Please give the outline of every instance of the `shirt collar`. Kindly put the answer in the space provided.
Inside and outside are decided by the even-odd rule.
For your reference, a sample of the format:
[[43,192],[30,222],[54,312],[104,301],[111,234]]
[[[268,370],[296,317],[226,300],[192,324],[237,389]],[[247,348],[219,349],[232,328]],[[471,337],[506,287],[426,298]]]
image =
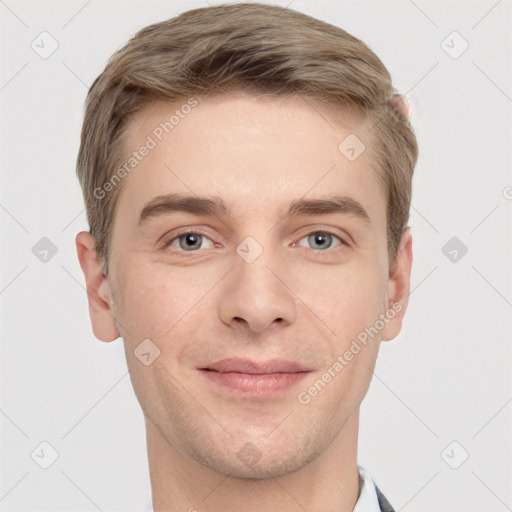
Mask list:
[[374,482],[370,475],[363,467],[359,465],[359,477],[361,485],[361,490],[353,512],[380,512],[380,507]]

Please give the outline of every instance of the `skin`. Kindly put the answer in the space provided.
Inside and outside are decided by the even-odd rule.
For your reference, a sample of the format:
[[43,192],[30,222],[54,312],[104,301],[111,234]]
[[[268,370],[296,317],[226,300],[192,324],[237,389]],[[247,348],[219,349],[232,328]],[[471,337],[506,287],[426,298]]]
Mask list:
[[[387,251],[385,194],[373,168],[372,142],[366,127],[352,123],[339,110],[327,110],[309,101],[234,93],[205,99],[168,134],[124,180],[115,215],[108,276],[104,276],[91,233],[81,232],[76,237],[78,257],[86,279],[92,329],[97,338],[108,343],[122,336],[132,384],[145,418],[154,511],[240,511],[283,510],[352,511],[359,496],[357,446],[360,405],[369,387],[381,340],[391,340],[399,334],[408,301],[412,255],[412,239],[409,227],[403,234],[395,264],[390,265]],[[208,385],[197,370],[225,357],[241,357],[259,361],[277,358],[299,361],[313,370],[300,382],[277,396],[233,395]],[[234,216],[167,212],[138,224],[142,208],[154,197],[169,193],[222,198]],[[312,386],[363,331],[396,303],[403,309],[306,405],[299,402],[296,395]],[[337,194],[352,197],[368,212],[370,224],[351,214],[335,213],[282,217],[293,200],[320,198]],[[128,146],[132,151],[141,146],[157,125],[168,118],[177,105],[158,101],[145,108],[134,121]],[[338,149],[339,143],[352,132],[366,144],[366,150],[352,163]],[[248,235],[254,238],[264,250],[254,262],[248,264],[235,250]],[[160,355],[147,367],[134,354],[134,349],[147,337],[160,349]],[[201,248],[185,251],[177,237],[188,228],[206,236]],[[260,455],[256,464],[244,463],[237,455],[247,442]],[[332,246],[315,245],[307,236],[318,231],[333,233]]]

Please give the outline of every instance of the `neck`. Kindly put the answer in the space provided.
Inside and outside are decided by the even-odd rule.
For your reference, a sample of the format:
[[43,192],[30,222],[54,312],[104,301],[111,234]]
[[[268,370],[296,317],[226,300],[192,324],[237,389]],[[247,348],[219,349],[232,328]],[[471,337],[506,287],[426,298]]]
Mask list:
[[169,443],[161,431],[149,418],[145,416],[149,468],[154,512],[191,512],[198,511],[219,512],[239,512],[241,502],[245,512],[255,512],[263,510],[279,510],[285,512],[302,512],[306,510],[321,510],[327,512],[352,512],[359,496],[359,476],[357,464],[357,447],[359,419],[359,409],[355,410],[338,435],[325,451],[306,465],[282,476],[265,479],[236,478],[224,475],[192,459]]

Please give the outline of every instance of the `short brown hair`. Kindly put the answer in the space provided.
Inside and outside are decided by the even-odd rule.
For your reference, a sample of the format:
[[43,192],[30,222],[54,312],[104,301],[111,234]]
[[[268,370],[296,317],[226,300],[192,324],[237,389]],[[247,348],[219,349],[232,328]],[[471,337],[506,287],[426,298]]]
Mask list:
[[227,92],[243,88],[278,96],[298,96],[343,108],[348,112],[355,112],[360,119],[371,124],[377,173],[387,195],[388,250],[390,262],[394,261],[402,234],[408,223],[412,189],[412,177],[418,154],[416,138],[408,120],[392,114],[389,108],[389,99],[396,91],[392,85],[390,74],[379,58],[361,41],[340,28],[291,9],[257,3],[237,3],[190,10],[176,17],[143,28],[110,58],[103,72],[96,78],[88,93],[77,161],[77,174],[82,188],[91,232],[96,238],[96,253],[103,258],[106,273],[115,209],[121,186],[117,186],[100,198],[97,193],[121,165],[125,149],[123,145],[130,119],[152,100],[159,99],[172,101]]

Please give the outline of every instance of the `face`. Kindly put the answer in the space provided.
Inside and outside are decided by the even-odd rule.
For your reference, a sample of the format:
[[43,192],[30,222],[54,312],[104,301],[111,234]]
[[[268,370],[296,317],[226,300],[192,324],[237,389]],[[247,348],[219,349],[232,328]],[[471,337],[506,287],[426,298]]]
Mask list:
[[[122,335],[133,386],[149,426],[159,430],[169,444],[182,455],[229,476],[250,477],[280,476],[303,466],[330,447],[359,406],[369,386],[381,339],[389,339],[397,335],[405,308],[410,264],[410,238],[405,236],[395,273],[390,273],[387,251],[385,194],[374,169],[371,139],[365,126],[350,124],[340,111],[336,114],[301,100],[235,94],[202,100],[167,133],[156,130],[182,104],[154,103],[138,115],[127,146],[134,152],[151,138],[155,144],[124,179],[115,214],[108,280],[95,282],[106,307],[90,306],[95,335],[106,341]],[[341,142],[354,133],[367,147],[354,161],[338,149]]]

